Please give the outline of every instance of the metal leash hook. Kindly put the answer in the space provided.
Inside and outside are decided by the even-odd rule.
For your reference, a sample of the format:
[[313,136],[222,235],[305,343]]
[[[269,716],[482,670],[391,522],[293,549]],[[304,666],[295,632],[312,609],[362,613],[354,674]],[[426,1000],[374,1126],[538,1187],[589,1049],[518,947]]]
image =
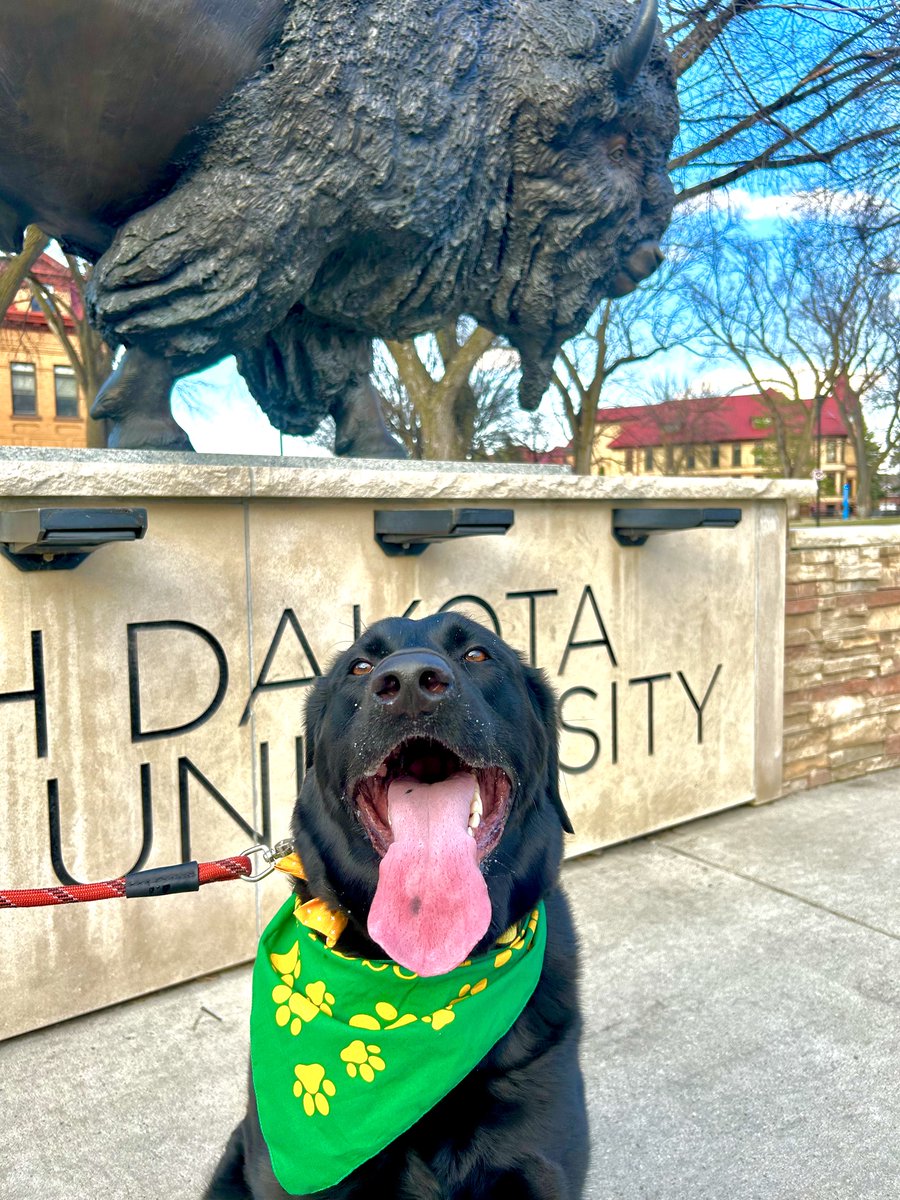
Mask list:
[[293,852],[293,842],[289,839],[282,839],[271,848],[264,844],[259,844],[252,846],[243,852],[242,857],[251,858],[255,854],[261,854],[266,865],[255,873],[240,876],[245,882],[256,883],[265,878],[275,870],[275,863]]
[[[74,884],[44,888],[9,889],[0,886],[0,910],[77,903],[98,900],[161,896],[196,891],[204,884],[242,879],[257,883],[275,869],[275,863],[294,853],[291,839],[282,839],[271,849],[264,844],[254,845],[242,855],[206,862],[191,861],[135,872],[116,879],[84,884]],[[266,867],[254,874],[252,859],[253,854],[262,854]]]

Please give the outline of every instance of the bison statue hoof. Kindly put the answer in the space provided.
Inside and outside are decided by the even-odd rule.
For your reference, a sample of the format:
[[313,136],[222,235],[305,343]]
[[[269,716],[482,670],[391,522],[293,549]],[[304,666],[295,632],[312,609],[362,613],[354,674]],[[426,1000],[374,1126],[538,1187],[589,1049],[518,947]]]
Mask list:
[[94,420],[110,420],[112,427],[108,440],[108,447],[118,449],[146,449],[178,451],[194,451],[187,433],[174,421],[169,407],[173,376],[172,370],[166,359],[154,356],[138,349],[128,349],[116,369],[97,394],[90,415]]

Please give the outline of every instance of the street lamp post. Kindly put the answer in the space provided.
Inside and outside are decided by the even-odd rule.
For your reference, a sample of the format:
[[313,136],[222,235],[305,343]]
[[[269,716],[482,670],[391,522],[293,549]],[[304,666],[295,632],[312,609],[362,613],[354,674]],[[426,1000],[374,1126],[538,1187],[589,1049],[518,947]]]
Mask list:
[[816,470],[814,474],[816,482],[816,527],[820,526],[821,515],[822,473],[822,419],[823,397],[819,393],[816,398],[817,411],[816,416],[817,432],[816,436],[817,444],[817,457]]

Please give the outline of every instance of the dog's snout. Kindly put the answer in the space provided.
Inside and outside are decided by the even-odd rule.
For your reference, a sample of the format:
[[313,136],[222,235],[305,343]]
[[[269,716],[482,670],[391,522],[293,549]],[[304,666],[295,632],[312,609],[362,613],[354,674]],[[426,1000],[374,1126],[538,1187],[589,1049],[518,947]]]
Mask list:
[[433,712],[453,690],[454,680],[451,666],[440,654],[424,650],[398,651],[384,659],[372,672],[369,679],[370,691],[376,702],[396,715],[415,717]]

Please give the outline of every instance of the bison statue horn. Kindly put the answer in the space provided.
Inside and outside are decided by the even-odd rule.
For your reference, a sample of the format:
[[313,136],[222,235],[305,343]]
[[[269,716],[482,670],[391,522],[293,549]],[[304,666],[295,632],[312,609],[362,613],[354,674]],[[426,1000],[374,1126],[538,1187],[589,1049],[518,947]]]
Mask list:
[[612,67],[613,79],[620,94],[627,93],[635,82],[650,53],[656,32],[658,17],[658,0],[642,0],[641,6],[629,34],[612,53]]

